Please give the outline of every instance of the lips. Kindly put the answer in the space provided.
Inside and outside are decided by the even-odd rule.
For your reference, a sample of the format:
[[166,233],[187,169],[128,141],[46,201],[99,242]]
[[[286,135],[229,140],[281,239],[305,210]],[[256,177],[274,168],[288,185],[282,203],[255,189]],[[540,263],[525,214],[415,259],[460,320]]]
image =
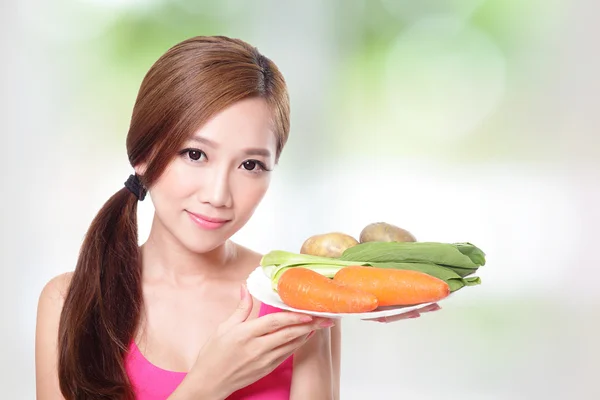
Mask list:
[[201,219],[209,222],[220,223],[228,222],[230,220],[226,219],[216,218],[207,216],[200,214],[193,213],[189,211],[187,212],[191,214],[191,215]]
[[216,229],[222,227],[226,223],[230,221],[229,219],[218,218],[210,216],[206,216],[201,214],[194,213],[186,210],[191,219],[195,224],[204,229]]

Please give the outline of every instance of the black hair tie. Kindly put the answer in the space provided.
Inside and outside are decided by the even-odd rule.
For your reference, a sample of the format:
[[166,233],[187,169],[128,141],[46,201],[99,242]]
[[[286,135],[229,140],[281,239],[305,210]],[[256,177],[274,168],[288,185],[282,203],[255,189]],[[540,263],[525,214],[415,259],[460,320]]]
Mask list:
[[143,201],[145,197],[147,192],[145,188],[141,182],[137,174],[132,174],[125,183],[125,187],[136,196],[139,201]]

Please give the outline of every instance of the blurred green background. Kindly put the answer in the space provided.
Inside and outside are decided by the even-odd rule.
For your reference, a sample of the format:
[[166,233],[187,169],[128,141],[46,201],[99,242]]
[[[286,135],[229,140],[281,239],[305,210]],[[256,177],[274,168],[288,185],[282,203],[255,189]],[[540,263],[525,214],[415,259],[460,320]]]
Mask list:
[[[412,231],[420,241],[471,241],[488,253],[488,264],[480,270],[483,285],[465,289],[441,304],[444,310],[415,319],[386,325],[345,320],[342,363],[342,399],[600,399],[594,373],[600,357],[600,293],[597,289],[600,258],[596,249],[600,219],[599,52],[598,2],[582,0],[421,0],[244,1],[156,0],[7,0],[0,5],[0,111],[3,140],[2,253],[2,398],[31,399],[35,397],[33,352],[36,305],[40,289],[51,276],[74,268],[81,240],[94,214],[130,173],[124,144],[134,99],[145,72],[166,49],[190,36],[218,34],[241,38],[254,45],[278,65],[288,81],[292,105],[292,132],[270,191],[251,222],[235,238],[262,253],[274,249],[298,251],[305,238],[316,233],[342,231],[356,236],[367,223],[383,220]],[[147,234],[152,214],[150,201],[140,204],[140,238]]]

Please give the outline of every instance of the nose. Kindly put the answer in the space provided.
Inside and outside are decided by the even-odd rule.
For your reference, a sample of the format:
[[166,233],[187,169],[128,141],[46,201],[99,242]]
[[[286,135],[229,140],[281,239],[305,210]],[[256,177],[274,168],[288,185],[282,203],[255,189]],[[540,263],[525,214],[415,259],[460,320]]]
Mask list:
[[201,201],[209,204],[216,208],[228,208],[232,206],[232,197],[228,172],[226,168],[207,168],[205,171],[208,176],[207,177],[206,184],[201,192]]

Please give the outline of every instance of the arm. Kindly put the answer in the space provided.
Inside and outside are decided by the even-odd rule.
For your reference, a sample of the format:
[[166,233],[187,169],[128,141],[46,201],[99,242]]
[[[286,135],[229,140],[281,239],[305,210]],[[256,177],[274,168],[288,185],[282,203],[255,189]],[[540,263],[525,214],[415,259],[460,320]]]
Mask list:
[[337,351],[332,352],[332,337],[337,335],[336,330],[337,326],[333,326],[335,327],[317,330],[313,336],[300,348],[294,354],[294,362],[290,400],[296,400],[309,398],[312,400],[323,400],[338,399],[337,395],[339,383],[335,373],[337,361],[333,360],[334,355]]
[[57,352],[59,322],[65,295],[71,278],[71,273],[67,273],[56,277],[49,281],[42,290],[38,303],[36,326],[35,347],[36,396],[37,400],[64,400],[59,387],[57,368],[58,350]]

